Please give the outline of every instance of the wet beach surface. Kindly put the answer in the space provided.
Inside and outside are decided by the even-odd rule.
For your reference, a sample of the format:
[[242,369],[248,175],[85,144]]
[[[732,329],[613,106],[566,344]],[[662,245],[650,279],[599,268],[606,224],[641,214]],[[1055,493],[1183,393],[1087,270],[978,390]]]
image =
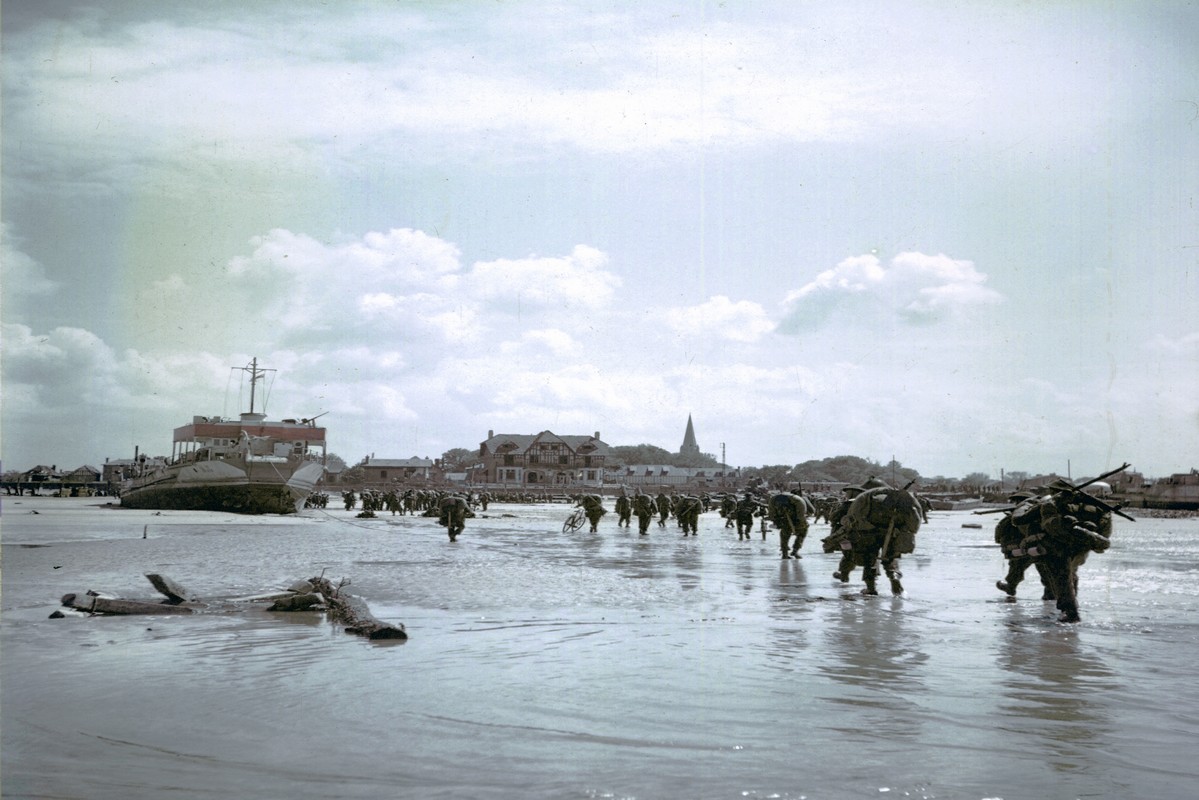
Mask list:
[[[365,521],[337,507],[284,518],[108,509],[102,499],[2,498],[2,599],[0,635],[1,795],[6,798],[276,797],[299,798],[1079,798],[1194,797],[1199,699],[1193,670],[1199,661],[1199,521],[1192,518],[1116,520],[1111,550],[1091,557],[1080,573],[1081,625],[1059,624],[1032,571],[1013,604],[993,587],[1006,568],[992,537],[995,518],[935,511],[903,563],[906,596],[862,598],[859,577],[844,586],[831,577],[837,558],[819,550],[828,525],[813,525],[800,560],[780,561],[776,532],[741,543],[715,511],[702,515],[698,537],[682,537],[672,521],[642,537],[605,516],[598,534],[560,532],[567,505],[491,505],[453,545],[434,519],[385,515]],[[318,613],[278,614],[255,609],[181,617],[48,618],[62,594],[97,589],[126,597],[151,598],[148,572],[166,574],[202,598],[265,592],[323,572],[365,600],[377,618],[405,624],[411,638],[405,643],[373,643],[345,634]]]

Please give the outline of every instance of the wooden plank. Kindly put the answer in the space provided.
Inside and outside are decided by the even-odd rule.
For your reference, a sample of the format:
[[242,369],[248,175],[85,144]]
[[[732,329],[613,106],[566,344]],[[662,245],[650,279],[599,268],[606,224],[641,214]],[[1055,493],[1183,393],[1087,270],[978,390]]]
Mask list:
[[194,599],[194,595],[182,587],[170,578],[160,574],[155,574],[147,573],[145,576],[158,591],[172,601],[177,603],[184,602]]

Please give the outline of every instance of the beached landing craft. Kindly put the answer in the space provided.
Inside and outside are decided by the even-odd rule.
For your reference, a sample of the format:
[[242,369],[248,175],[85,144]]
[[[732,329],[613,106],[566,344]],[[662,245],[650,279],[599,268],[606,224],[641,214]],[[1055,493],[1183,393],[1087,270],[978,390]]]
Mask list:
[[266,414],[255,410],[256,387],[269,370],[258,368],[256,357],[244,370],[250,377],[250,410],[236,419],[196,416],[192,423],[175,429],[171,458],[164,460],[139,460],[134,473],[121,487],[121,506],[131,508],[229,511],[250,514],[296,512],[326,470],[325,428],[315,426],[315,419],[266,420]]

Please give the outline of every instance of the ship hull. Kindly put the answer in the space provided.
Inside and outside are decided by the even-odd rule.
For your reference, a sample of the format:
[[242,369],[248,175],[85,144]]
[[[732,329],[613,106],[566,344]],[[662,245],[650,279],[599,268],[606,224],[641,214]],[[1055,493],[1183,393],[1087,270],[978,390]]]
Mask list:
[[297,512],[323,473],[323,466],[314,462],[306,462],[293,470],[287,464],[269,463],[250,464],[244,469],[224,462],[207,462],[176,468],[149,478],[131,482],[121,492],[121,505],[126,508],[219,511],[248,514],[288,514]]

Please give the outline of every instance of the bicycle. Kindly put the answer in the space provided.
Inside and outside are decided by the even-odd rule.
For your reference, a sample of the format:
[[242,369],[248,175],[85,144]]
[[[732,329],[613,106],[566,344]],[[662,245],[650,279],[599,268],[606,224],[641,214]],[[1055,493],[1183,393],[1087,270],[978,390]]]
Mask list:
[[580,528],[587,522],[586,516],[582,508],[576,508],[567,518],[563,523],[562,532],[567,533],[576,531]]

